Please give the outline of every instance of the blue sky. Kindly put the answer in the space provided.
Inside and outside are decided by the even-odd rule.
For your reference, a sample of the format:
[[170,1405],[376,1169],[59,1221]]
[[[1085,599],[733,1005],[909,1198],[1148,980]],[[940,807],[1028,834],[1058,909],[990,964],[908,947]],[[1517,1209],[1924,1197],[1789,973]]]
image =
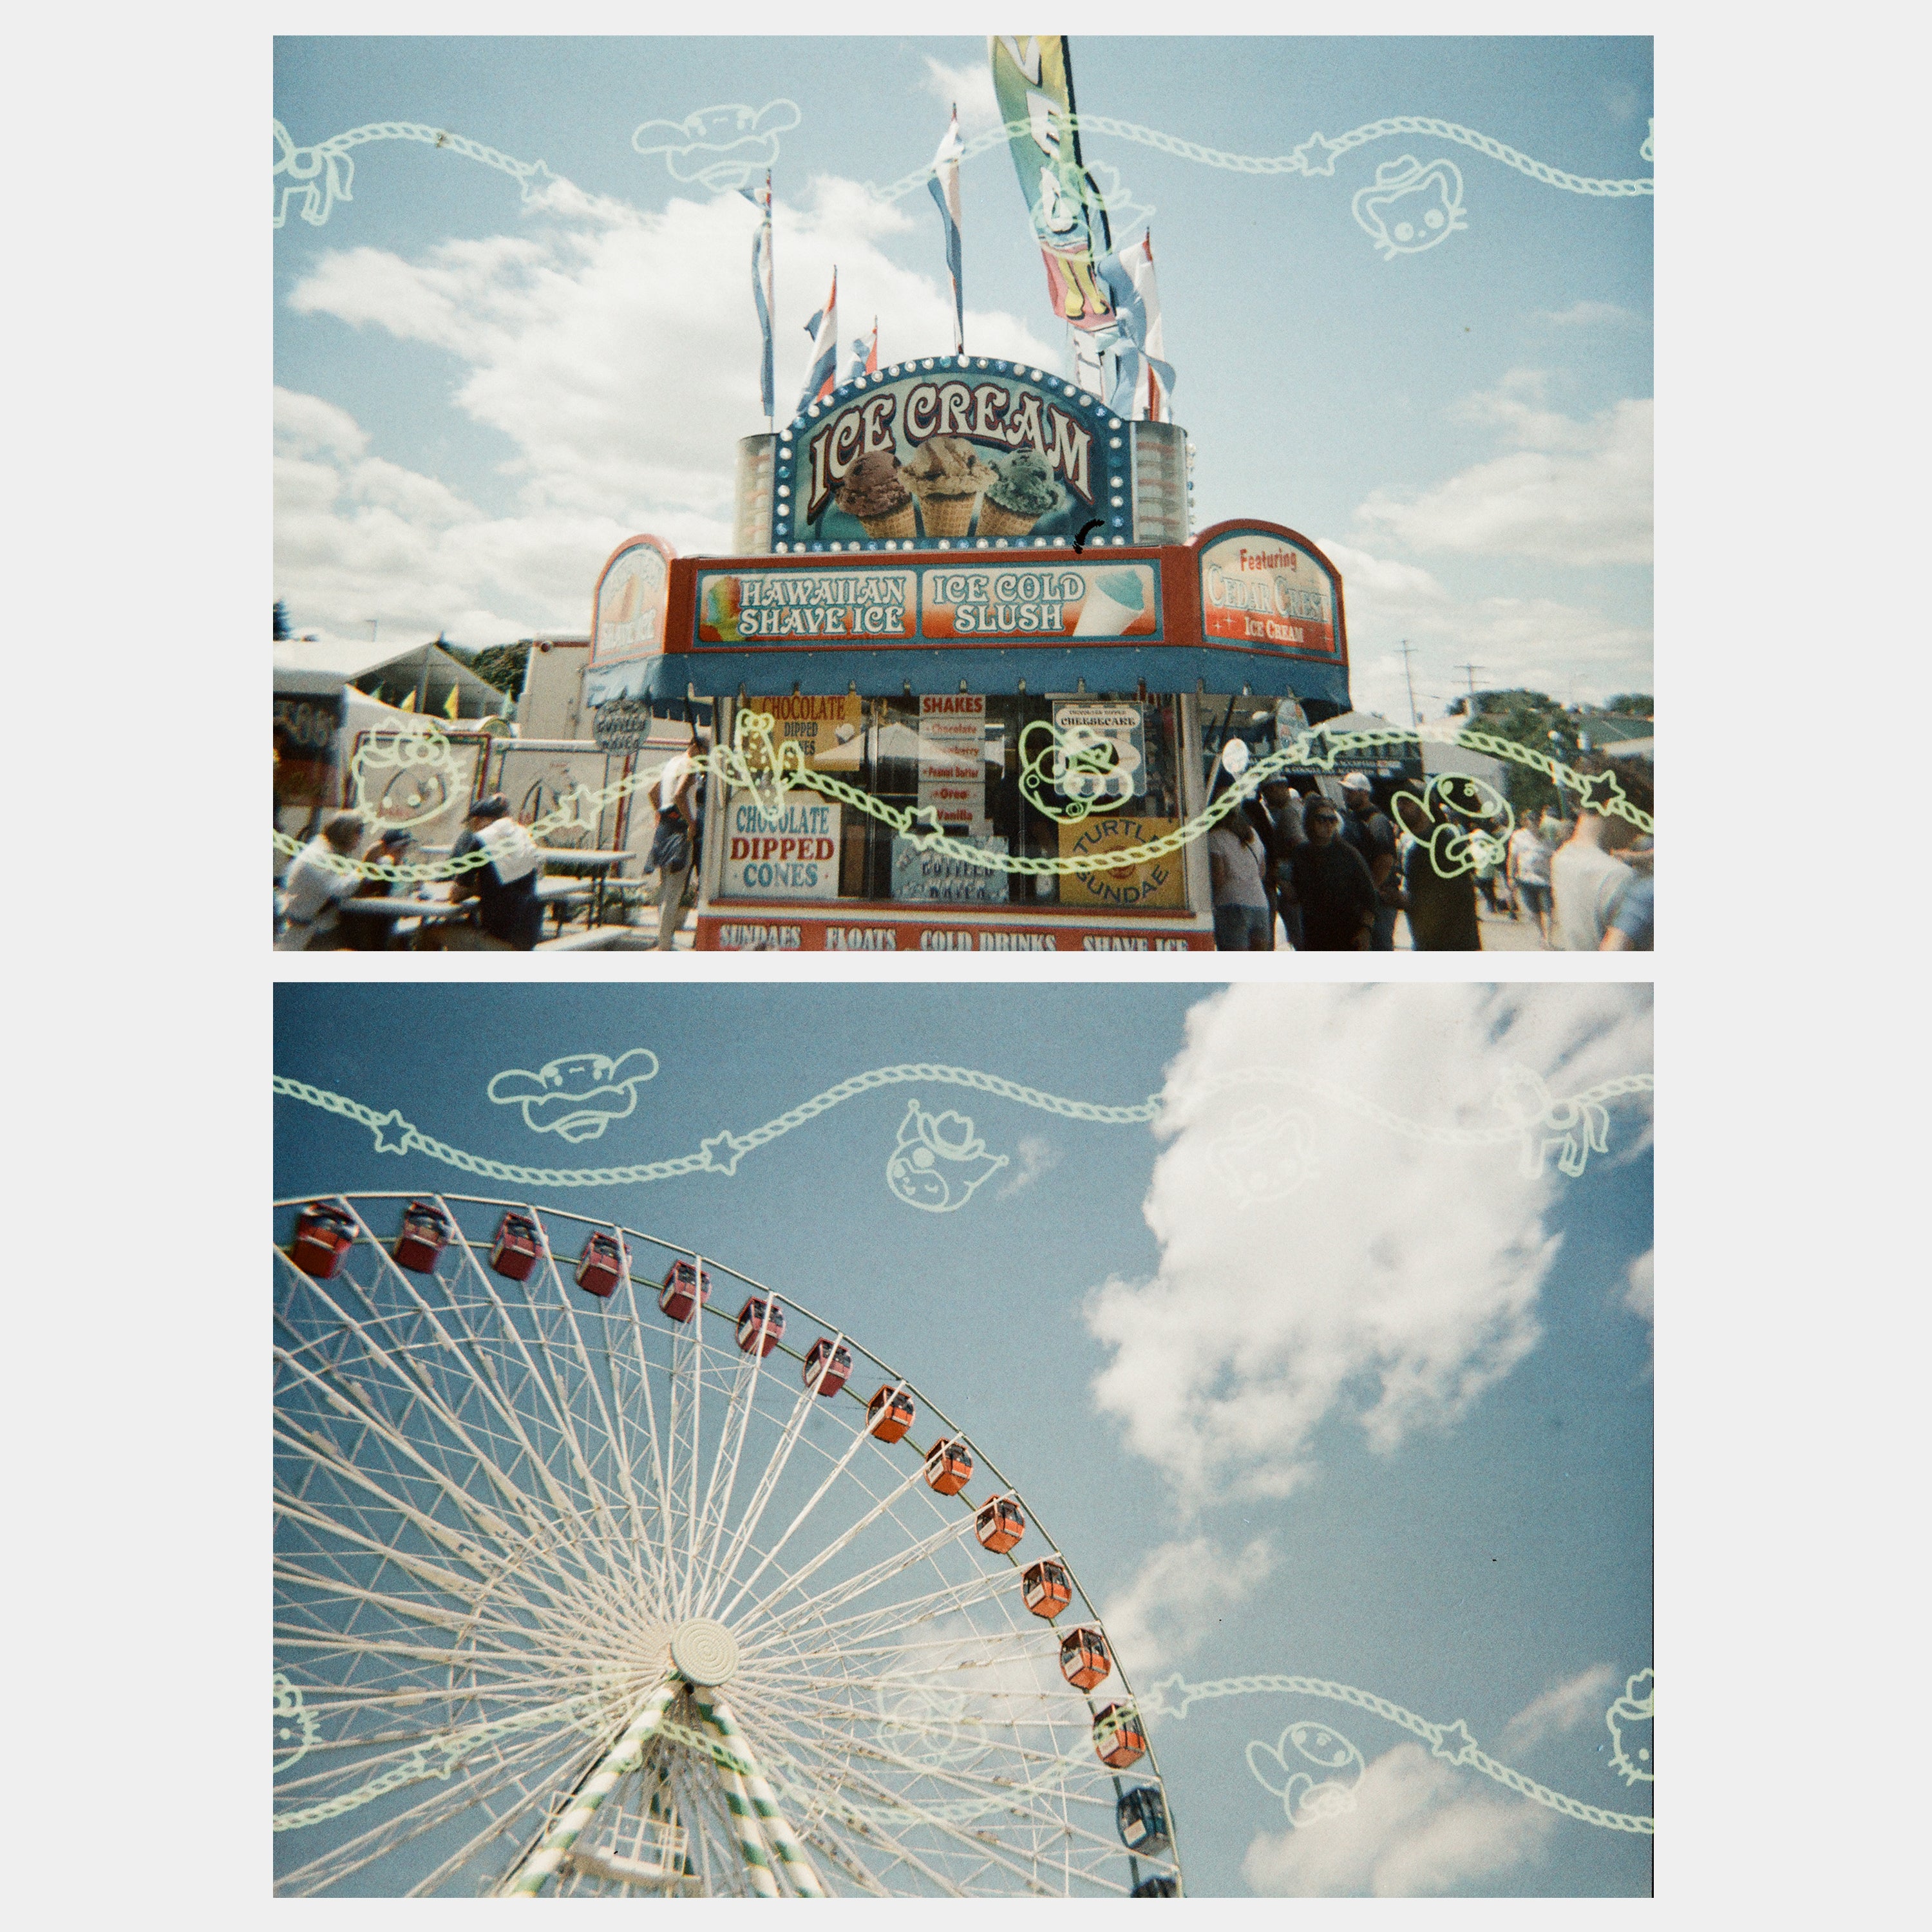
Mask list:
[[[302,631],[412,641],[437,633],[479,645],[548,628],[581,632],[597,568],[622,536],[650,529],[686,551],[724,548],[734,440],[762,427],[748,257],[754,213],[735,194],[683,181],[632,144],[638,126],[727,104],[796,104],[798,124],[776,136],[777,382],[782,415],[796,397],[808,358],[805,322],[838,265],[844,338],[879,320],[886,361],[950,346],[938,218],[922,189],[890,202],[871,194],[927,163],[955,100],[969,136],[992,112],[983,39],[285,39],[277,42],[274,112],[298,148],[383,121],[440,127],[562,178],[526,204],[511,174],[423,142],[392,138],[356,146],[352,191],[314,226],[293,212],[274,237],[278,587]],[[1562,192],[1454,140],[1399,133],[1356,147],[1324,178],[1249,175],[1186,160],[1119,136],[1088,135],[1084,148],[1130,234],[1151,222],[1180,421],[1197,444],[1199,520],[1255,514],[1292,524],[1332,548],[1346,580],[1358,703],[1404,711],[1399,643],[1412,642],[1421,710],[1438,713],[1474,662],[1478,684],[1534,683],[1574,700],[1650,686],[1651,199]],[[1237,154],[1274,156],[1392,116],[1444,119],[1580,177],[1647,177],[1651,48],[1646,39],[1076,39],[1072,58],[1079,108]],[[968,347],[1061,364],[1064,350],[1010,159],[996,147],[962,170]],[[1384,260],[1351,212],[1352,196],[1402,156],[1460,170],[1466,226],[1429,249]]]
[[[689,1152],[723,1129],[742,1132],[858,1071],[910,1061],[970,1066],[1068,1096],[1121,1106],[1164,1091],[1176,1131],[1078,1124],[953,1087],[896,1085],[844,1102],[742,1160],[736,1174],[538,1193],[541,1202],[694,1245],[836,1321],[962,1420],[1057,1532],[1144,1691],[1154,1681],[1283,1671],[1356,1684],[1440,1722],[1460,1718],[1490,1754],[1586,1803],[1647,1813],[1649,1793],[1611,1774],[1603,1711],[1628,1676],[1651,1664],[1650,1168],[1647,1102],[1613,1106],[1608,1145],[1576,1178],[1522,1174],[1516,1146],[1444,1148],[1407,1141],[1330,1096],[1342,1090],[1425,1125],[1491,1127],[1508,1068],[1528,1066],[1559,1096],[1650,1066],[1648,992],[1640,987],[730,987],[278,986],[276,1070],[387,1111],[457,1148],[545,1167],[612,1166]],[[1604,1894],[1647,1890],[1649,1841],[1564,1820],[1428,1759],[1385,1723],[1313,1700],[1249,1694],[1201,1703],[1154,1729],[1196,1892]],[[660,1060],[633,1113],[573,1147],[485,1096],[493,1074],[564,1054],[644,1047]],[[424,1157],[376,1154],[368,1130],[286,1098],[275,1102],[277,1194],[410,1188],[509,1194]],[[963,1113],[1008,1163],[955,1213],[920,1213],[888,1192],[884,1166],[909,1099]],[[1370,1767],[1354,1814],[1293,1830],[1243,1755],[1303,1718],[1334,1724]],[[1259,1068],[1295,1081],[1231,1089],[1226,1076]]]

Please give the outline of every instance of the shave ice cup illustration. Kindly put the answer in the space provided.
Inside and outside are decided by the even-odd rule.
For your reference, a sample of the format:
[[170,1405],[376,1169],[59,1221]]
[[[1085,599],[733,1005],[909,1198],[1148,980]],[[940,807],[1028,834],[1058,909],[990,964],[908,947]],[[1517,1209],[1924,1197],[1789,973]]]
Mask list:
[[934,1213],[954,1211],[964,1206],[980,1186],[1009,1163],[1007,1156],[988,1154],[970,1119],[950,1110],[935,1116],[924,1112],[916,1099],[910,1102],[886,1168],[886,1185],[895,1196],[909,1206]]
[[1454,164],[1442,158],[1425,164],[1406,154],[1378,166],[1375,182],[1357,192],[1351,201],[1354,217],[1386,260],[1431,248],[1466,225],[1462,204],[1462,183],[1460,172]]
[[1150,579],[1148,572],[1133,566],[1099,571],[1087,577],[1085,596],[1072,635],[1076,638],[1118,636],[1150,627]]

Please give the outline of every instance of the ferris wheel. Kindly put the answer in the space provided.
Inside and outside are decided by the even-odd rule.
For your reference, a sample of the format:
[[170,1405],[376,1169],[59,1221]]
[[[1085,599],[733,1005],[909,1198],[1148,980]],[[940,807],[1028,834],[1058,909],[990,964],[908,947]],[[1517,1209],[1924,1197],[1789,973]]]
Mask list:
[[274,1276],[276,1889],[340,1895],[1178,1895],[1182,1880],[1167,1797],[1121,1667],[1069,1562],[981,1448],[903,1377],[796,1301],[688,1250],[586,1217],[468,1197],[380,1194],[278,1202]]

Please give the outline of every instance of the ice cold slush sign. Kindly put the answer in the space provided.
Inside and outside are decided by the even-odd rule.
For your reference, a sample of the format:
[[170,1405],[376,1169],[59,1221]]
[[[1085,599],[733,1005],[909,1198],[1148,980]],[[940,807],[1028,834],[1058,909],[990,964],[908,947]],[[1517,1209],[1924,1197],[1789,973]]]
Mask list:
[[[772,545],[889,538],[912,548],[976,535],[1030,545],[1075,538],[1095,514],[1126,534],[1130,430],[1075,386],[1030,372],[991,365],[874,380],[845,402],[796,420],[778,453],[772,527]],[[891,479],[898,467],[914,465],[922,446],[935,440],[976,456],[982,487],[936,520],[931,505]],[[861,479],[863,499],[847,484],[866,459],[874,458]]]
[[1340,650],[1336,620],[1336,587],[1330,568],[1312,548],[1288,532],[1260,525],[1226,533],[1204,546],[1200,554],[1203,634],[1206,639],[1235,641],[1253,649],[1273,649],[1295,654],[1335,656]]
[[782,810],[774,814],[764,812],[751,796],[741,793],[733,798],[728,811],[722,896],[727,898],[833,898],[838,895],[840,808],[809,790],[786,791]]

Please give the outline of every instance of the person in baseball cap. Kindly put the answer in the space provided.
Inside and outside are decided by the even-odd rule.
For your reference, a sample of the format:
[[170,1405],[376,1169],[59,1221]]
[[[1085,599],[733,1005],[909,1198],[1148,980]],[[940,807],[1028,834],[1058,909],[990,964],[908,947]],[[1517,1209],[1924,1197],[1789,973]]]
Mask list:
[[463,869],[455,876],[455,897],[479,901],[478,928],[457,928],[446,936],[445,944],[454,950],[533,950],[541,936],[544,908],[536,889],[542,872],[542,852],[528,830],[512,816],[507,798],[499,793],[478,797],[466,814],[470,824],[452,849],[452,858],[460,859],[480,848],[489,855],[488,862]]

